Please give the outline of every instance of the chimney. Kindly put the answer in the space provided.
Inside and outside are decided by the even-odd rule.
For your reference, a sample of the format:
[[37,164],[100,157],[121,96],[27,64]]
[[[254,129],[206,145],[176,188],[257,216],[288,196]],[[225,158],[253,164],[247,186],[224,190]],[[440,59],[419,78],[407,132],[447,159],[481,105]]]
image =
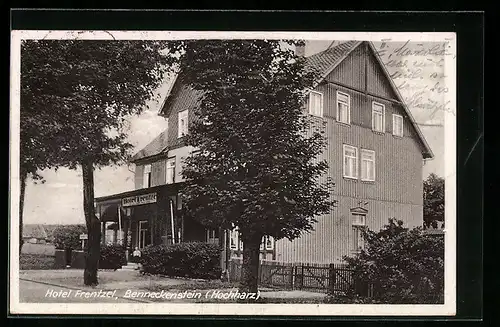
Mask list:
[[303,45],[299,45],[295,46],[295,52],[297,56],[304,57],[305,55],[305,44]]

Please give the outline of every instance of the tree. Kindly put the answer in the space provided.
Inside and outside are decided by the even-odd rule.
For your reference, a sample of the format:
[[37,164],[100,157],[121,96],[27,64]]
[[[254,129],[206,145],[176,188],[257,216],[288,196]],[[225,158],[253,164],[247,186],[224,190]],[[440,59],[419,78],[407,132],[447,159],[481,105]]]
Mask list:
[[[22,148],[21,163],[33,168],[25,170],[31,173],[43,168],[64,166],[74,170],[81,167],[83,182],[83,203],[86,225],[89,234],[84,275],[84,285],[98,285],[97,272],[100,247],[100,223],[95,214],[93,169],[112,164],[117,164],[125,160],[132,145],[127,140],[127,118],[142,111],[146,102],[152,98],[155,90],[163,80],[165,74],[176,60],[175,51],[166,51],[166,42],[154,41],[51,40],[30,40],[22,42],[21,57],[21,143],[31,145]],[[39,166],[37,160],[30,166],[31,158],[39,159],[44,164]]]
[[292,49],[283,46],[294,42],[271,40],[206,40],[186,43],[181,63],[182,70],[178,79],[200,92],[201,100],[194,110],[196,119],[189,127],[186,143],[199,149],[186,159],[182,173],[188,182],[183,192],[186,214],[200,221],[203,225],[215,228],[230,229],[238,226],[244,247],[241,290],[256,292],[258,287],[259,249],[263,236],[267,235],[278,239],[287,238],[291,240],[313,229],[314,217],[329,212],[334,204],[331,198],[332,182],[322,177],[328,168],[326,162],[318,159],[325,145],[321,122],[315,124],[304,113],[304,100],[307,92],[314,84],[316,73],[305,69],[305,58],[296,56]]
[[365,240],[365,248],[355,256],[345,258],[350,268],[355,271],[354,277],[358,286],[357,291],[366,296],[367,291],[366,286],[370,285],[374,286],[373,300],[380,303],[442,303],[444,299],[444,240],[442,236],[430,236],[423,233],[421,227],[410,229],[403,227],[403,222],[390,219],[388,224],[377,232],[365,228],[362,232],[362,236]]
[[436,228],[438,227],[438,222],[444,222],[444,212],[445,208],[444,201],[444,189],[445,182],[443,178],[431,173],[428,177],[423,183],[424,216],[424,226],[427,228],[431,227]]

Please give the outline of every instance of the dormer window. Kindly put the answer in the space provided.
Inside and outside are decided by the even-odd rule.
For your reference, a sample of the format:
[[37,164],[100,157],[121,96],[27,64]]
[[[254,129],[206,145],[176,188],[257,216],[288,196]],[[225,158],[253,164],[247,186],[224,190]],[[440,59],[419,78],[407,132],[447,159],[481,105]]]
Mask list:
[[322,117],[323,115],[323,94],[320,92],[315,91],[311,91],[309,95],[309,114],[316,116]]
[[182,137],[188,134],[188,110],[185,110],[178,113],[178,138]]

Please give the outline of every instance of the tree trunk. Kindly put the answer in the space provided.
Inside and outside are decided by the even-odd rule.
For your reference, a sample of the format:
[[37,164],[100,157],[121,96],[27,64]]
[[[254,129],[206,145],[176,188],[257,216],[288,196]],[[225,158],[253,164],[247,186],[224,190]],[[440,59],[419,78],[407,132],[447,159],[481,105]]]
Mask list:
[[259,261],[260,251],[260,246],[262,239],[262,235],[258,235],[254,234],[250,235],[246,235],[242,234],[243,248],[243,256],[242,273],[240,285],[240,292],[246,292],[257,293],[258,289],[259,271],[260,259]]
[[83,190],[84,199],[83,202],[85,219],[88,233],[88,240],[85,258],[84,281],[84,285],[93,286],[98,285],[97,273],[100,255],[100,241],[101,235],[100,226],[100,222],[95,215],[94,200],[94,183],[93,172],[94,170],[92,162],[87,162],[82,164]]
[[22,247],[24,242],[23,239],[23,212],[24,206],[25,190],[27,177],[27,173],[25,170],[21,169],[20,180],[20,193],[19,214],[19,254],[21,254]]

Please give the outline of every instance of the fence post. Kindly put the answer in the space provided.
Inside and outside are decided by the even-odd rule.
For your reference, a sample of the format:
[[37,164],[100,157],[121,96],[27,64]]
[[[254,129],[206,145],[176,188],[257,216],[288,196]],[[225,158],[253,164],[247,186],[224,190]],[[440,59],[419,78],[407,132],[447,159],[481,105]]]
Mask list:
[[296,267],[297,266],[293,265],[290,270],[291,272],[291,276],[290,280],[291,282],[291,286],[290,284],[292,291],[294,288],[296,273]]
[[332,263],[330,263],[329,266],[329,284],[328,293],[331,295],[333,295],[335,286],[336,278],[335,265]]
[[303,289],[304,285],[304,265],[302,262],[301,266],[301,270],[300,289]]

